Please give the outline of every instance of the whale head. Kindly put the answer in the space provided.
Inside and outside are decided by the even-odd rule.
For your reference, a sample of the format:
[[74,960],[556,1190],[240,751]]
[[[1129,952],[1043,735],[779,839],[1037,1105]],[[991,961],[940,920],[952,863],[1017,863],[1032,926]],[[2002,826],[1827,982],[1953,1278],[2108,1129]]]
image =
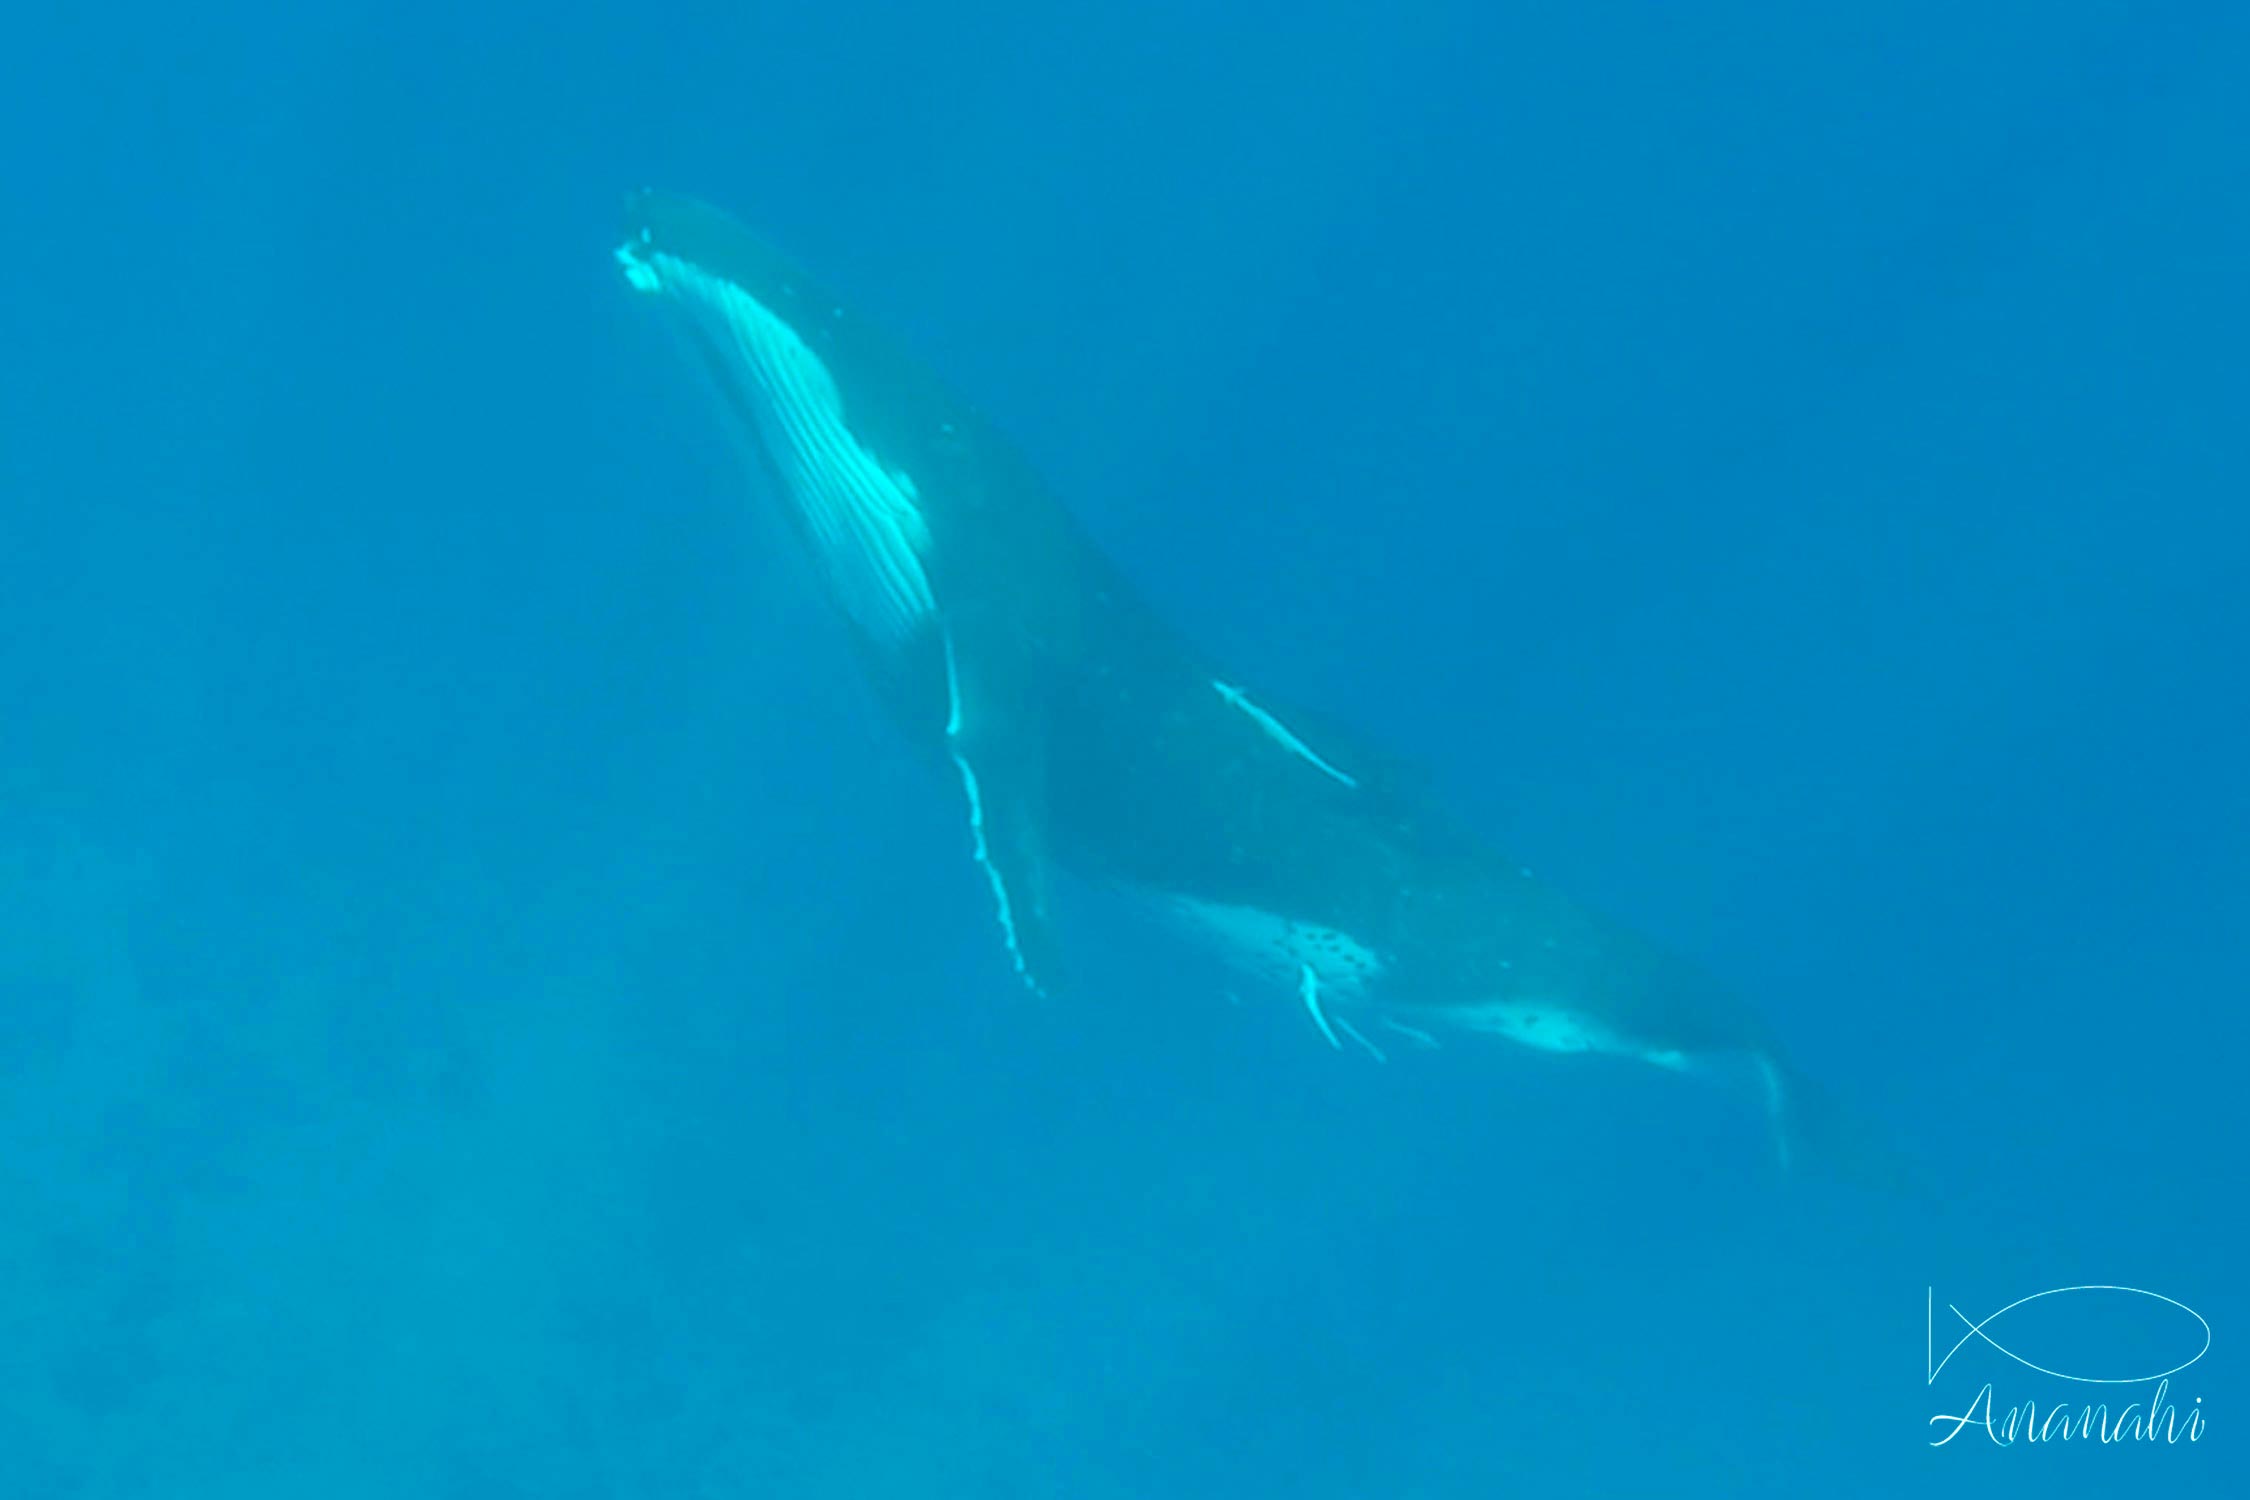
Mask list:
[[625,238],[613,254],[629,288],[661,306],[712,383],[745,450],[773,477],[796,529],[823,570],[830,592],[853,623],[876,644],[898,648],[921,633],[937,612],[930,577],[931,530],[917,471],[918,433],[893,410],[924,378],[851,320],[842,306],[774,249],[714,208],[678,195],[641,190],[628,198]]

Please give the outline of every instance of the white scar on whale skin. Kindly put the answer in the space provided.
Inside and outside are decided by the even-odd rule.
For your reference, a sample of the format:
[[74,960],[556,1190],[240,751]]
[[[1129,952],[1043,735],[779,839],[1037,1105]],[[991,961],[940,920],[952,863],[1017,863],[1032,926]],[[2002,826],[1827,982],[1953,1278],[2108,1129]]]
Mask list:
[[1316,1025],[1333,1049],[1341,1050],[1341,1046],[1322,1009],[1319,999],[1319,983],[1316,971],[1307,963],[1301,966],[1300,997]]
[[1379,1047],[1356,1028],[1342,1014],[1333,1018],[1335,1025],[1360,1046],[1378,1063],[1387,1062],[1387,1056]]
[[1035,993],[1043,993],[1036,977],[1031,972],[1018,941],[1011,900],[1003,878],[992,861],[986,837],[980,786],[972,765],[957,747],[964,726],[952,638],[944,637],[948,714],[945,727],[949,753],[960,775],[969,806],[974,858],[985,874],[993,894],[1005,944],[1017,976]]
[[1214,678],[1211,684],[1222,699],[1243,712],[1266,734],[1290,753],[1304,759],[1319,770],[1347,787],[1357,789],[1357,779],[1326,761],[1271,714],[1253,702],[1241,688]]
[[1333,1049],[1342,1050],[1336,1034],[1338,1028],[1372,1056],[1378,1063],[1388,1061],[1384,1052],[1341,1015],[1330,1018],[1319,1001],[1319,975],[1309,963],[1300,967],[1300,996],[1316,1025]]
[[911,476],[887,468],[852,432],[830,370],[786,321],[739,286],[698,266],[638,240],[619,247],[614,254],[629,285],[638,292],[666,296],[685,306],[702,326],[723,336],[730,362],[756,392],[752,417],[848,613],[864,630],[891,645],[904,641],[935,613],[934,596],[922,561],[932,542]]

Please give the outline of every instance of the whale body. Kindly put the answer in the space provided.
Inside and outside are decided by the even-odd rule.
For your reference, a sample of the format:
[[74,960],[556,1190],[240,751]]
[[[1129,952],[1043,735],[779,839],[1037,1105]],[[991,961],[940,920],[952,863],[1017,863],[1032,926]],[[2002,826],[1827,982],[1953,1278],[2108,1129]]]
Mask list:
[[616,260],[628,286],[665,312],[807,552],[891,719],[955,800],[1010,968],[1032,990],[1052,991],[1064,966],[1052,899],[1057,872],[1149,902],[1268,992],[1297,1006],[1331,1045],[1366,1049],[1474,1035],[1545,1052],[1617,1054],[1672,1073],[1743,1062],[1760,1085],[1781,1158],[1871,1179],[1893,1177],[1888,1155],[1792,1062],[1764,1018],[1699,966],[1536,878],[1355,737],[1265,693],[1175,631],[1136,593],[994,425],[892,339],[723,212],[686,196],[634,193]]

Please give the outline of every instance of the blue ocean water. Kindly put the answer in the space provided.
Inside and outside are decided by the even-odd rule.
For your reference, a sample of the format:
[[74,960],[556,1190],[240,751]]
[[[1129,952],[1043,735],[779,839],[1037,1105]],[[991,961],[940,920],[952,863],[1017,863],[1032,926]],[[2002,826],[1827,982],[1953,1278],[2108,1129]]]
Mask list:
[[[2250,15],[2233,6],[1344,6],[292,7],[30,8],[0,61],[10,205],[0,362],[0,1496],[1247,1496],[2242,1494],[2244,1000],[2250,993],[2250,795],[2245,788],[2250,373]],[[1230,662],[1382,740],[1544,874],[1689,951],[1757,997],[1805,1060],[1936,1166],[1930,1202],[1901,1203],[1776,1173],[1753,1100],[1631,1071],[1458,1047],[1380,1065],[1330,1052],[1288,996],[1225,998],[1186,959],[1096,927],[1068,1005],[1014,988],[953,808],[896,749],[828,616],[609,258],[625,190],[650,182],[711,197],[788,246],[996,416],[1151,599]],[[2171,1405],[2194,1441],[1945,1442],[1933,1414],[2150,1401],[2146,1375],[2191,1356]],[[1930,1375],[1965,1325],[2042,1290],[2129,1286],[2015,1309]]]

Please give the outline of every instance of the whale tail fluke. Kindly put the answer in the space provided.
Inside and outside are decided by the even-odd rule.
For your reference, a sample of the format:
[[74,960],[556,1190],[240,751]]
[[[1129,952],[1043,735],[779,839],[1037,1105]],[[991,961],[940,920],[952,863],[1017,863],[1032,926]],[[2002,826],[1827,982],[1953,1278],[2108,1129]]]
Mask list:
[[1768,1110],[1780,1164],[1791,1175],[1826,1178],[1888,1195],[1911,1198],[1926,1196],[1923,1175],[1882,1125],[1851,1108],[1832,1091],[1783,1057],[1759,1056],[1758,1065],[1766,1087]]

